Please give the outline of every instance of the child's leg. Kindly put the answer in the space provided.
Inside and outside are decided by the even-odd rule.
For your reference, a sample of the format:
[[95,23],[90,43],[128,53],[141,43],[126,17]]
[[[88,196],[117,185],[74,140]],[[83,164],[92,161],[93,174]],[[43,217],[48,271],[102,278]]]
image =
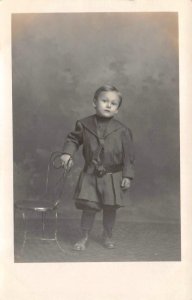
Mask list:
[[74,246],[74,250],[84,250],[86,249],[86,245],[89,237],[89,234],[93,226],[94,221],[96,213],[96,211],[90,210],[84,210],[82,211],[81,222],[81,229],[82,237]]
[[93,226],[94,221],[96,213],[96,211],[90,210],[84,210],[82,211],[81,222],[81,227],[82,233],[87,233],[88,235],[91,230]]
[[104,246],[105,246],[110,249],[114,248],[114,242],[111,240],[112,236],[112,231],[115,223],[116,217],[116,207],[108,205],[104,205],[103,208],[103,226],[104,230],[103,234],[104,242]]
[[103,208],[103,223],[104,231],[108,237],[112,237],[112,231],[115,223],[116,217],[116,207],[108,205],[104,205]]

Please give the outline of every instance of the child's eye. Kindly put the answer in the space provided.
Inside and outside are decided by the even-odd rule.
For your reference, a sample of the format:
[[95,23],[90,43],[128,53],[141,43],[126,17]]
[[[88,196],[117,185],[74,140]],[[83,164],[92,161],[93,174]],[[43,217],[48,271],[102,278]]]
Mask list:
[[108,101],[106,99],[102,99],[103,103],[104,102]]
[[118,104],[119,103],[113,102],[112,101],[112,105],[117,106]]

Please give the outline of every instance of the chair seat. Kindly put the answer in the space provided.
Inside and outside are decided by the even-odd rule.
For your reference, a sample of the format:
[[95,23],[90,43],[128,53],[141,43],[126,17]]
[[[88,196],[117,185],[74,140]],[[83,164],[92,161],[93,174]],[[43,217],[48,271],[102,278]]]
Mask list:
[[60,201],[61,200],[53,201],[55,202],[49,200],[41,199],[33,199],[31,200],[27,200],[19,201],[15,203],[16,208],[21,209],[25,209],[37,211],[42,211],[46,212],[46,211],[55,209],[59,203]]

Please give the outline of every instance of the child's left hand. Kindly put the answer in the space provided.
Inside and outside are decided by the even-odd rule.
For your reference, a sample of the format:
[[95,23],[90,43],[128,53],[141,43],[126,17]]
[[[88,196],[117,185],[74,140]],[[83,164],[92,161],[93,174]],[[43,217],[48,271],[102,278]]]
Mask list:
[[130,188],[131,184],[131,180],[128,178],[126,177],[122,179],[121,186],[122,189],[125,190],[129,188]]

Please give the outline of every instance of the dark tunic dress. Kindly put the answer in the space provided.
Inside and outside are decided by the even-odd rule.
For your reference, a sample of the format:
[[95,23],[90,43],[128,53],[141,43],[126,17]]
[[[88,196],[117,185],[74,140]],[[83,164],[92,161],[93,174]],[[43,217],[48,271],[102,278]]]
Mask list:
[[[132,139],[132,135],[130,129],[126,128],[123,124],[113,118],[104,118],[94,115],[76,122],[75,130],[68,135],[62,151],[73,156],[78,149],[80,145],[83,145],[83,153],[85,161],[85,166],[79,177],[74,197],[75,197],[76,201],[90,201],[99,205],[114,205],[119,207],[125,205],[125,199],[128,195],[126,189],[124,192],[121,188],[121,181],[123,177],[128,177],[132,179],[134,176],[134,156]],[[95,166],[93,163],[94,156],[100,145],[101,139],[103,142],[103,147],[99,154],[102,164],[106,170],[115,170],[114,172],[110,171],[100,177],[95,174]]]

